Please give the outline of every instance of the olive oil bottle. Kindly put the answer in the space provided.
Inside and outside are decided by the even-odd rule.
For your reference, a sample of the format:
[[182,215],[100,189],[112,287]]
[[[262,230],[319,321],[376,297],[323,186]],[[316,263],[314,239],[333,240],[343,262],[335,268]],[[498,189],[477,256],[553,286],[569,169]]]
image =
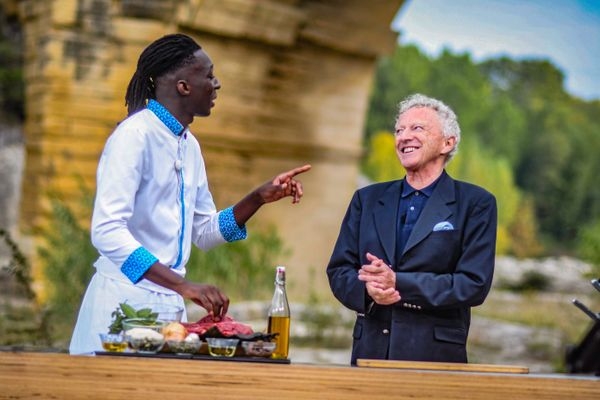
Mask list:
[[271,357],[279,359],[287,359],[289,350],[290,322],[290,310],[286,292],[285,281],[285,267],[281,266],[276,266],[275,288],[271,304],[268,313],[268,334],[278,333],[274,339],[276,346]]

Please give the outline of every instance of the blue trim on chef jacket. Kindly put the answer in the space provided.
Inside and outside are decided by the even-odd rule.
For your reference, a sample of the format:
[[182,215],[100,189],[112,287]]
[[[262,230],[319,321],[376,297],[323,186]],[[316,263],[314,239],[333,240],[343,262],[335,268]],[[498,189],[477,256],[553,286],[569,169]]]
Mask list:
[[222,235],[226,241],[231,242],[246,239],[247,235],[247,231],[245,225],[241,227],[238,226],[233,213],[233,207],[229,207],[219,213],[219,228]]
[[[164,123],[174,135],[181,136],[185,130],[183,126],[164,106],[154,99],[150,99],[148,103],[147,108],[151,111],[158,117],[160,121]],[[175,264],[170,267],[173,268],[178,268],[181,264],[183,252],[183,239],[185,231],[185,187],[183,165],[176,173],[179,175],[181,184],[179,189],[179,193],[181,208],[181,228],[178,243],[178,255]],[[184,135],[183,141],[187,139],[187,135]],[[179,145],[180,147],[182,138],[179,138],[180,142]]]
[[184,131],[184,127],[164,106],[154,99],[150,99],[146,107],[153,112],[171,131],[171,132],[177,136],[180,136]]
[[177,268],[181,264],[183,251],[183,238],[185,231],[185,207],[184,184],[184,178],[183,167],[179,172],[182,183],[180,189],[181,214],[181,233],[179,237],[178,246],[178,255],[177,259],[175,263],[171,268]]
[[121,267],[121,271],[134,283],[137,283],[145,273],[158,259],[142,246],[133,251]]

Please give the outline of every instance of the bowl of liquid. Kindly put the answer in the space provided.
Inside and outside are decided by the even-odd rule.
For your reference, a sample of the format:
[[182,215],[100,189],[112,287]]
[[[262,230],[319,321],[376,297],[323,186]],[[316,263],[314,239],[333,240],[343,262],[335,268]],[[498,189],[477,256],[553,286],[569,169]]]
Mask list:
[[103,349],[108,352],[122,352],[126,350],[128,346],[128,343],[125,337],[121,334],[103,333],[99,334],[101,341]]
[[237,346],[239,342],[239,339],[225,338],[205,338],[208,345],[208,350],[210,355],[216,357],[233,357],[236,352]]

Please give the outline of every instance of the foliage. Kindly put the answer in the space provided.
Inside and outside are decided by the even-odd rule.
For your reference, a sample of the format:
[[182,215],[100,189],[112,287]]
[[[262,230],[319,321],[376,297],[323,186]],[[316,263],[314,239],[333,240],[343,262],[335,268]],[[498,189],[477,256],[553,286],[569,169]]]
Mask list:
[[483,187],[495,195],[497,203],[498,211],[497,253],[514,255],[522,258],[526,257],[537,256],[541,250],[537,237],[538,233],[533,212],[533,205],[515,184],[509,162],[503,157],[493,156],[488,148],[484,148],[475,140],[465,140],[459,153],[453,161],[447,167],[448,172],[455,178],[473,183]]
[[579,243],[579,252],[583,258],[583,259],[592,264],[593,267],[592,274],[595,278],[600,278],[600,220],[598,220],[581,230],[578,245]]
[[507,227],[510,240],[511,249],[510,253],[519,258],[533,257],[542,255],[543,247],[538,238],[537,232],[538,232],[537,224],[535,219],[533,203],[531,197],[528,195],[521,200],[518,214],[515,212],[514,216]]
[[371,136],[368,146],[369,150],[363,164],[363,172],[371,179],[378,182],[393,180],[398,179],[404,176],[405,172],[402,166],[399,162],[395,150],[395,141],[394,136],[389,132],[381,131]]
[[370,101],[370,110],[367,116],[366,125],[366,137],[367,141],[375,133],[379,131],[394,132],[394,119],[397,113],[399,101],[411,93],[421,90],[430,79],[429,75],[431,60],[424,55],[414,46],[398,47],[392,57],[385,57],[381,59],[378,71],[374,78],[374,85]]
[[[81,224],[79,219],[68,205],[55,198],[51,201],[52,209],[52,217],[49,227],[44,235],[45,243],[37,250],[43,265],[49,288],[47,306],[49,310],[55,337],[58,340],[64,339],[70,335],[84,291],[94,271],[92,265],[97,256],[97,252],[91,243],[89,230]],[[84,195],[82,202],[90,206],[92,198],[88,195]]]
[[600,107],[600,101],[586,102],[568,95],[563,88],[563,74],[549,62],[541,60],[514,61],[505,58],[497,60],[491,60],[481,65],[482,70],[496,81],[503,82],[496,90],[510,97],[511,101],[520,109],[525,121],[525,127],[514,166],[515,179],[519,187],[531,195],[540,229],[550,241],[551,245],[564,251],[573,245],[580,229],[590,221],[600,218],[600,189],[594,181],[596,172],[600,166],[597,154],[600,144],[600,122],[597,117]]
[[187,264],[187,274],[188,278],[195,281],[208,282],[218,286],[224,290],[232,300],[268,298],[272,293],[274,273],[274,268],[279,257],[285,254],[283,243],[275,229],[271,227],[263,231],[257,230],[251,233],[246,240],[222,245],[205,252],[195,248],[191,252],[190,259]]
[[[499,249],[521,257],[539,255],[546,251],[540,243],[556,252],[571,253],[580,230],[590,222],[600,220],[600,186],[595,182],[600,160],[597,154],[600,149],[600,101],[586,101],[570,96],[564,89],[564,75],[549,61],[536,59],[514,60],[504,57],[474,63],[468,54],[455,54],[445,51],[437,58],[431,59],[422,54],[415,46],[397,46],[393,55],[381,59],[376,74],[365,131],[366,143],[370,144],[369,152],[379,152],[371,139],[382,131],[392,132],[398,102],[411,93],[419,92],[441,99],[452,107],[458,115],[463,133],[460,154],[449,166],[453,176],[480,184],[496,195],[499,207]],[[365,159],[364,172],[376,180],[389,176],[381,154],[370,154]]]
[[27,259],[9,233],[0,227],[0,236],[8,247],[11,255],[11,257],[7,265],[1,267],[2,271],[7,271],[9,274],[14,276],[25,298],[29,300],[36,300],[36,295],[32,288],[33,280],[31,272],[31,267]]
[[108,333],[115,334],[119,333],[123,331],[123,322],[127,319],[137,319],[148,323],[149,324],[155,324],[159,314],[150,308],[146,308],[136,309],[132,306],[126,303],[119,303],[119,307],[114,310],[111,315],[112,319]]
[[0,229],[0,236],[8,247],[10,254],[9,264],[1,266],[1,270],[14,277],[18,287],[16,292],[11,294],[27,301],[12,305],[8,296],[3,299],[3,311],[0,315],[0,344],[5,345],[22,344],[25,337],[27,344],[39,344],[46,345],[50,344],[48,317],[47,311],[38,304],[37,296],[33,289],[33,281],[30,264],[26,257],[7,231]]

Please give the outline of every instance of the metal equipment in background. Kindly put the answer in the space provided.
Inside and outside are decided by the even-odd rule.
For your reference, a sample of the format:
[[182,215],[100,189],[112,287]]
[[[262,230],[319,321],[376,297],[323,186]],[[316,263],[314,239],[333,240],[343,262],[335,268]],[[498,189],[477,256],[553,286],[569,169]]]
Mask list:
[[[578,345],[572,345],[567,348],[566,357],[566,365],[568,373],[593,373],[600,377],[600,313],[595,313],[577,299],[572,299],[573,304],[581,310],[592,319],[593,323],[589,330]],[[600,282],[597,278],[591,281],[592,286],[600,292]]]

